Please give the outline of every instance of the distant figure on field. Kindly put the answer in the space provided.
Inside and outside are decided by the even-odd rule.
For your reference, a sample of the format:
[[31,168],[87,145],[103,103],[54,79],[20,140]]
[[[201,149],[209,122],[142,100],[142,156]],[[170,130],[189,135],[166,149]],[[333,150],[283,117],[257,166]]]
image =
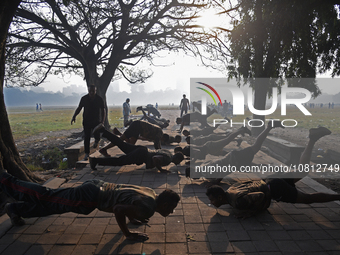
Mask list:
[[39,111],[39,106],[37,102],[36,105],[36,111]]
[[190,104],[188,99],[187,99],[185,94],[183,94],[183,98],[181,99],[180,106],[181,111],[180,116],[181,118],[183,114],[183,113],[184,111],[186,115],[189,108],[190,111]]
[[42,109],[42,104],[40,102],[39,107],[40,111],[44,111]]
[[123,109],[124,123],[124,127],[128,126],[128,125],[129,116],[131,112],[130,103],[129,105],[130,100],[128,97],[125,102],[123,104]]
[[[91,84],[88,88],[88,94],[82,97],[79,104],[78,108],[76,109],[71,121],[71,125],[76,121],[76,117],[80,112],[82,108],[84,108],[83,115],[84,140],[84,147],[85,155],[84,160],[87,160],[90,152],[90,140],[93,129],[100,123],[104,124],[105,116],[105,112],[104,101],[100,96],[96,94],[96,86]],[[95,140],[93,147],[96,148],[98,145],[100,138],[99,134],[96,136],[94,136]]]

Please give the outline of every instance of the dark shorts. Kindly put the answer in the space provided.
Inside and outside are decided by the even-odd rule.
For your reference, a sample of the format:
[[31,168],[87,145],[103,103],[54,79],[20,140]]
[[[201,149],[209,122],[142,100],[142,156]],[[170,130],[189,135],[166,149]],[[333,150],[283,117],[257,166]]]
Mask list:
[[297,190],[295,186],[294,181],[293,179],[281,179],[277,178],[279,179],[267,179],[266,182],[268,185],[270,189],[272,199],[283,202],[292,203],[296,203],[297,197]]
[[138,138],[140,134],[141,128],[141,126],[140,121],[133,121],[130,125],[126,130],[124,133],[124,136],[125,134],[126,138],[130,138],[133,137]]

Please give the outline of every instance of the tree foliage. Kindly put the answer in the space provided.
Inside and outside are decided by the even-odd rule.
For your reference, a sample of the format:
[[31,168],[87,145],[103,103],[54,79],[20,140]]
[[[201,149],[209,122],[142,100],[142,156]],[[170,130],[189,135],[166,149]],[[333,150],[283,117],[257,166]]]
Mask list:
[[[254,0],[250,1],[240,1],[239,16],[239,21],[234,28],[230,36],[232,54],[238,68],[231,70],[230,74],[234,76],[249,78],[314,78],[318,72],[321,73],[331,70],[333,75],[340,75],[340,54],[338,50],[339,46],[340,26],[338,15],[337,1],[303,0],[290,0],[286,1],[274,0]],[[305,86],[312,92],[314,97],[321,93],[315,83],[310,84],[304,83],[298,86]],[[269,85],[266,92],[270,92],[270,87]],[[282,84],[276,83],[276,87]]]
[[6,78],[9,85],[38,85],[43,82],[50,73],[59,74],[65,71],[82,75],[88,84],[93,83],[97,84],[99,94],[104,97],[108,86],[114,77],[118,75],[123,76],[132,83],[144,81],[153,73],[149,70],[139,69],[137,64],[148,59],[152,64],[152,59],[159,52],[165,50],[177,51],[184,50],[205,57],[200,52],[205,50],[211,53],[222,48],[215,45],[223,44],[216,31],[211,30],[207,31],[195,22],[200,12],[213,6],[213,2],[196,0],[184,1],[170,0],[172,1],[136,0],[125,1],[99,0],[83,0],[76,2],[72,2],[65,6],[61,0],[36,0],[32,1],[23,1],[11,26],[7,48],[8,61]]

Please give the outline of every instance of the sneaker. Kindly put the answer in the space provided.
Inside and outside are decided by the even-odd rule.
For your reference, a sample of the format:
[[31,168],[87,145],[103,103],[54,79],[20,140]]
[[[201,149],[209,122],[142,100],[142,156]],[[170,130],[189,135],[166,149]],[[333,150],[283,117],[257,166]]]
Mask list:
[[102,133],[105,129],[103,124],[101,123],[99,124],[94,128],[92,134],[93,132],[93,136],[94,135],[98,133]]
[[316,128],[313,128],[309,130],[309,137],[310,139],[317,140],[324,136],[332,134],[330,133],[332,132],[328,129],[324,127],[320,127]]
[[5,206],[5,211],[11,220],[12,225],[17,226],[21,226],[25,225],[25,222],[23,218],[16,213],[14,212],[13,205],[15,204],[9,203]]
[[89,157],[89,154],[85,154],[84,159],[83,157],[83,161],[87,161]]
[[98,146],[99,141],[95,141],[93,145],[93,148],[97,148]]
[[273,120],[275,121],[271,120],[268,122],[268,126],[272,128],[280,127],[281,128],[286,128],[282,125],[281,121]]
[[238,129],[241,131],[241,134],[243,137],[246,133],[247,134],[250,136],[253,134],[251,132],[247,127],[243,126],[242,127]]
[[102,148],[102,149],[99,150],[99,154],[100,153],[105,157],[110,157],[110,156],[107,152],[107,150],[106,150]]
[[97,170],[96,165],[97,165],[97,161],[96,158],[92,157],[90,157],[89,160],[90,166],[92,170]]

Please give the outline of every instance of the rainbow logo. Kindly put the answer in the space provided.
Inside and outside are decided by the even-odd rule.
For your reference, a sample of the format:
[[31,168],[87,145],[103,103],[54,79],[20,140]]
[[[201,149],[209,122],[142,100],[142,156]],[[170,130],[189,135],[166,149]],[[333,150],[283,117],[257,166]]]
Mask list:
[[[210,89],[210,90],[214,92],[214,93],[217,97],[218,98],[221,105],[222,105],[222,102],[220,97],[216,90],[211,86],[207,84],[201,82],[197,82],[197,83],[205,86]],[[206,88],[196,87],[197,88],[204,91],[208,94],[210,95],[210,96],[213,100],[216,106],[217,106],[216,100],[215,99],[212,93],[206,89],[204,89]]]

